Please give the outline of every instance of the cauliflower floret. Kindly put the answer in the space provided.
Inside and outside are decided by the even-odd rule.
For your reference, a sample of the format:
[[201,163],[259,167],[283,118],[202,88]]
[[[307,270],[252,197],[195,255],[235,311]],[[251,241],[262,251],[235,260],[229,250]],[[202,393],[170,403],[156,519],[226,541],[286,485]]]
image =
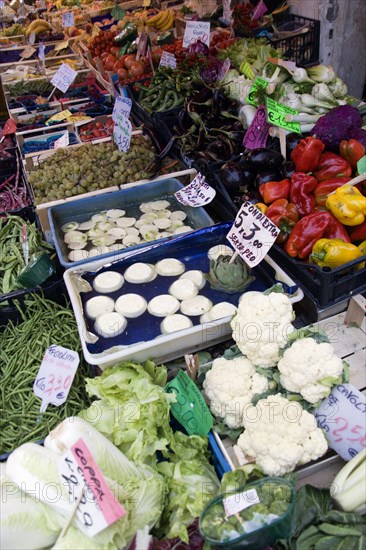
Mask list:
[[237,443],[243,451],[247,458],[252,458],[263,471],[267,475],[281,476],[294,470],[298,464],[303,464],[321,457],[327,450],[327,441],[322,431],[317,427],[315,417],[303,409],[299,403],[287,400],[280,393],[261,400],[254,406],[247,408],[244,415],[244,431]]
[[260,292],[252,291],[243,294],[239,302],[237,313],[231,321],[231,327],[233,331],[233,337],[242,353],[255,365],[264,368],[274,367],[280,358],[280,349],[286,346],[288,335],[295,329],[291,323],[295,316],[289,298],[283,293],[271,293],[267,295]]
[[280,381],[283,387],[289,391],[299,393],[308,402],[314,404],[323,399],[329,395],[333,386],[341,382],[341,378],[343,370],[343,365],[342,360],[335,355],[333,347],[328,343],[318,343],[312,338],[304,338],[294,342],[285,352],[283,356],[278,363],[278,369],[281,374]]
[[255,394],[260,394],[268,390],[268,381],[266,377],[257,373],[253,364],[247,359],[243,357],[237,357],[229,361],[222,357],[214,360],[211,370],[207,372],[203,385],[205,393],[210,402],[210,408],[214,416],[221,418],[229,428],[235,429],[243,426],[243,414],[245,409]]

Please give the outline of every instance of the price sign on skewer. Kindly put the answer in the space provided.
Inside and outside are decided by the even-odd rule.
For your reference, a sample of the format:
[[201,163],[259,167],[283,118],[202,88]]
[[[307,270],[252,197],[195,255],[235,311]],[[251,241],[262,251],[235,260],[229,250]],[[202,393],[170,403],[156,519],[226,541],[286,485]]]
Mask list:
[[65,12],[62,16],[62,27],[64,28],[69,27],[73,27],[74,25],[74,14],[71,10],[71,12]]
[[176,192],[174,195],[179,202],[184,205],[194,207],[199,207],[204,206],[210,203],[214,198],[217,192],[204,181],[205,177],[198,173],[191,183],[182,189]]
[[45,47],[43,43],[41,43],[39,44],[38,53],[38,57],[41,61],[45,62]]
[[256,207],[248,201],[245,201],[239,211],[234,222],[232,227],[227,235],[227,238],[236,251],[250,267],[254,267],[262,261],[274,243],[281,230]]
[[168,67],[174,69],[177,67],[177,62],[174,54],[168,53],[170,52],[163,51],[161,57],[159,65],[159,67]]
[[56,88],[57,88],[64,93],[66,92],[75,79],[78,73],[74,70],[66,63],[63,63],[54,75],[51,80],[51,84]]
[[117,145],[120,152],[126,152],[129,150],[130,146],[132,131],[132,126],[130,121],[126,117],[122,116],[118,120],[118,121],[114,126],[113,136],[114,140]]
[[254,149],[264,147],[266,147],[270,126],[266,120],[267,114],[266,109],[262,104],[257,110],[254,118],[244,137],[243,141],[243,145],[248,149]]
[[69,144],[69,133],[66,131],[61,137],[54,142],[54,149],[62,148],[63,147],[67,147]]
[[44,412],[50,403],[56,406],[62,405],[67,399],[79,362],[79,356],[77,352],[57,345],[51,345],[46,351],[33,386],[33,393],[42,400],[40,412]]
[[114,105],[112,115],[112,120],[117,124],[119,120],[120,122],[121,117],[123,117],[128,118],[130,114],[132,106],[132,102],[129,98],[122,96],[117,96]]
[[184,34],[183,43],[183,48],[187,48],[198,41],[200,41],[209,46],[210,38],[210,23],[202,21],[187,21]]
[[287,106],[279,103],[267,97],[266,99],[267,117],[268,123],[282,128],[289,131],[301,134],[300,125],[296,122],[290,122],[286,121],[286,115],[290,114],[294,115],[298,115],[298,111]]

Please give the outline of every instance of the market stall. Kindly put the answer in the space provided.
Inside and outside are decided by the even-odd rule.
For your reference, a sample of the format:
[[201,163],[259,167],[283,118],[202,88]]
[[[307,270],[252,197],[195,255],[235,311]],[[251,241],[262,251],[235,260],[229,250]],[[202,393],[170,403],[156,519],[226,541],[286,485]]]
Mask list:
[[217,2],[70,0],[2,2],[0,24],[0,341],[1,379],[0,452],[1,490],[0,545],[3,550],[79,549],[122,550],[238,548],[286,550],[365,547],[366,381],[366,154],[365,103],[352,95],[332,66],[319,63],[320,21],[296,14],[285,1]]

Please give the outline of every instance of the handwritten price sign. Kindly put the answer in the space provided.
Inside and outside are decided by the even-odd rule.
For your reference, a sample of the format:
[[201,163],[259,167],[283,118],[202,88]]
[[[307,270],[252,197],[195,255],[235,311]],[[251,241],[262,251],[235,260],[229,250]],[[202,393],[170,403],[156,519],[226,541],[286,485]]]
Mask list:
[[70,67],[67,63],[63,63],[54,75],[50,83],[64,93],[66,92],[75,79],[78,73]]
[[268,81],[258,76],[255,80],[253,85],[249,91],[248,95],[246,98],[246,102],[254,106],[255,106],[259,105],[256,99],[256,94],[258,90],[263,89],[265,90],[268,85]]
[[266,119],[267,114],[265,106],[259,106],[256,113],[252,123],[248,129],[244,137],[243,144],[247,149],[254,149],[258,148],[265,147],[267,142],[269,131],[270,126]]
[[335,387],[327,398],[321,403],[314,413],[318,426],[324,430],[329,443],[329,447],[335,450],[344,460],[348,461],[359,452],[366,447],[366,433],[365,429],[366,421],[366,397],[351,384],[342,384]]
[[237,252],[250,267],[254,267],[262,261],[278,236],[280,229],[268,218],[249,202],[245,201],[242,206],[237,215],[233,225],[228,234],[227,238],[233,246]]
[[33,386],[33,393],[42,400],[41,412],[44,412],[50,403],[58,406],[62,404],[66,401],[70,389],[79,363],[79,357],[78,353],[58,345],[51,345],[46,351]]
[[300,125],[296,122],[287,122],[284,117],[289,114],[296,115],[298,114],[298,111],[287,106],[279,103],[269,98],[266,98],[267,117],[268,123],[285,129],[289,131],[301,134]]
[[209,46],[210,36],[210,23],[201,21],[188,21],[186,24],[184,36],[183,41],[183,48],[187,48],[198,41],[200,41]]
[[115,101],[112,115],[112,119],[116,124],[120,121],[122,116],[123,117],[128,118],[130,114],[132,105],[132,103],[131,99],[121,96],[117,96]]
[[74,13],[72,12],[65,12],[62,16],[62,26],[63,28],[70,27],[74,26]]
[[175,55],[165,51],[163,51],[161,57],[159,65],[159,67],[168,67],[174,69],[178,66],[176,60]]
[[69,144],[69,133],[66,131],[61,137],[54,142],[54,149],[62,148],[63,147],[67,147]]
[[204,181],[205,177],[198,173],[191,183],[184,188],[178,191],[174,194],[177,200],[182,204],[187,206],[196,207],[204,206],[210,203],[214,198],[217,192]]
[[126,152],[129,150],[130,146],[132,130],[132,126],[130,121],[124,116],[120,116],[117,123],[115,123],[114,127],[113,136],[114,140],[117,145],[120,152]]
[[79,439],[58,461],[58,468],[63,483],[67,488],[70,497],[75,503],[83,490],[83,494],[77,508],[76,515],[77,524],[83,531],[87,535],[91,537],[100,532],[126,514],[126,512],[116,499],[106,482],[101,471],[95,461],[90,451],[83,440]]

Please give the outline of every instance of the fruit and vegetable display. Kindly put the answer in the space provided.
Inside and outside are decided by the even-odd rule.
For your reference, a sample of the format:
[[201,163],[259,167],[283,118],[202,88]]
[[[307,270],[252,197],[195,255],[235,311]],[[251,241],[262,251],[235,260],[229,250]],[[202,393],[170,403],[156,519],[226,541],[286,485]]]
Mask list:
[[364,428],[364,294],[366,287],[366,110],[344,68],[318,63],[319,23],[291,12],[287,3],[249,1],[224,4],[172,1],[163,4],[90,0],[37,0],[35,5],[6,0],[1,10],[0,253],[0,431],[1,547],[5,550],[79,549],[102,550],[205,550],[209,548],[249,548],[257,550],[363,550],[366,538],[365,445]]

